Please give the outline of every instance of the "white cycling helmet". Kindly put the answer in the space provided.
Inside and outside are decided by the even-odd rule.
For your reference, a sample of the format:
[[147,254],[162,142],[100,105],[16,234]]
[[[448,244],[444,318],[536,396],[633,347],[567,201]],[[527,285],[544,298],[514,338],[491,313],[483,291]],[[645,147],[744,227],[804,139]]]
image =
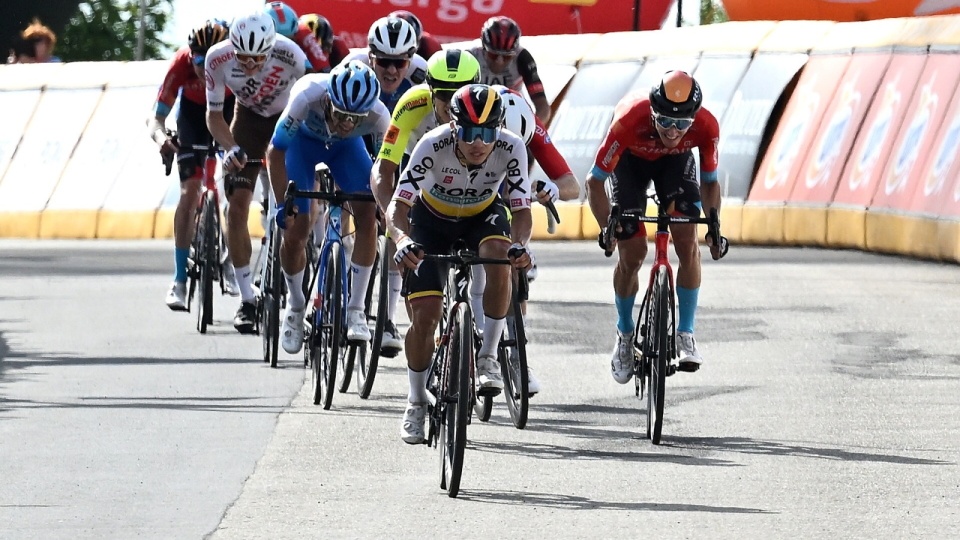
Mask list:
[[368,34],[368,46],[371,53],[375,55],[394,56],[404,56],[411,59],[417,50],[416,33],[412,25],[406,21],[397,17],[384,17],[377,20],[371,27]]
[[236,18],[230,26],[230,40],[234,47],[237,54],[250,55],[268,55],[276,43],[276,35],[275,24],[271,16],[261,11],[252,13],[248,15]]
[[536,129],[536,117],[531,107],[522,96],[501,85],[493,85],[492,87],[500,94],[504,104],[505,114],[504,127],[519,136],[528,145],[531,141]]

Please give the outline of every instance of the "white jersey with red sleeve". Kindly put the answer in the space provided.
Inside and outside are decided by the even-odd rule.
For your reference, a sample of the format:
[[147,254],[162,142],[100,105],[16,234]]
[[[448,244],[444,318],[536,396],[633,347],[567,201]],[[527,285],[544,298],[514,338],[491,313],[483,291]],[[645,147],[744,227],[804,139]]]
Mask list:
[[261,116],[268,117],[279,114],[286,106],[292,86],[305,72],[307,59],[300,47],[285,37],[277,35],[276,43],[261,70],[252,76],[245,75],[242,68],[236,60],[234,48],[230,41],[223,41],[211,47],[206,56],[205,69],[207,107],[212,111],[219,111],[223,109],[226,89],[231,89],[239,104]]

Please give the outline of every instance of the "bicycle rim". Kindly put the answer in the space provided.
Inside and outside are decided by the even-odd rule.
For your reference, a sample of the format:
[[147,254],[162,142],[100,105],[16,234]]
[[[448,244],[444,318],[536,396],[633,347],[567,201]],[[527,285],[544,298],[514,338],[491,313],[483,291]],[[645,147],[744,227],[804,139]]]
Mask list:
[[[359,364],[358,377],[358,394],[363,399],[367,399],[372,391],[372,387],[376,377],[385,328],[389,291],[389,273],[388,254],[389,240],[384,236],[380,236],[378,242],[378,253],[375,262],[375,271],[372,275],[377,275],[377,306],[374,330],[371,343],[370,354]],[[372,301],[373,278],[368,287],[368,311]]]
[[282,288],[283,278],[280,265],[280,246],[281,242],[275,229],[271,239],[272,244],[269,265],[269,282],[266,295],[268,311],[267,316],[267,330],[265,334],[265,344],[269,357],[270,367],[277,367],[280,323],[280,292]]
[[326,333],[326,337],[329,353],[322,364],[325,391],[324,396],[323,407],[326,411],[330,409],[336,384],[337,370],[341,355],[345,353],[344,317],[342,297],[343,293],[342,280],[342,270],[340,258],[340,245],[335,243],[331,247],[328,260],[328,270],[330,277],[329,288],[325,294],[325,312],[331,316],[323,321],[323,328]]
[[656,353],[656,357],[650,358],[651,366],[649,379],[648,416],[652,413],[652,417],[650,438],[653,444],[660,444],[661,439],[663,419],[666,375],[669,363],[669,307],[670,297],[669,278],[665,267],[660,267],[655,280],[652,310],[654,310],[654,332],[653,336]]
[[215,248],[216,237],[215,232],[215,205],[212,192],[208,192],[204,202],[202,213],[203,232],[202,241],[202,256],[200,292],[198,315],[198,329],[201,334],[205,334],[208,326],[212,321],[213,274],[214,270],[214,262],[216,257]]
[[512,312],[507,318],[507,334],[509,346],[503,347],[502,370],[504,377],[505,389],[504,394],[511,420],[517,429],[524,429],[527,423],[529,406],[527,358],[525,345],[526,341],[519,299],[512,302]]
[[452,498],[457,496],[460,487],[466,442],[466,430],[472,405],[471,400],[472,383],[469,363],[473,362],[472,324],[467,306],[459,303],[456,307],[449,346],[451,352],[447,367],[451,369],[447,388],[446,431],[446,451],[447,457],[446,472],[447,495]]

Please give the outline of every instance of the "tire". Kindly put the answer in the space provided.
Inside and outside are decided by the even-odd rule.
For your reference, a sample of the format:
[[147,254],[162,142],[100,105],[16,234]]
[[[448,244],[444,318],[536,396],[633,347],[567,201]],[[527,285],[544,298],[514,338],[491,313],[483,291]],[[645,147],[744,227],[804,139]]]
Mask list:
[[649,343],[645,356],[649,366],[648,371],[647,414],[648,436],[653,444],[659,445],[661,441],[665,391],[665,381],[669,364],[671,347],[669,343],[670,333],[670,285],[666,266],[661,266],[657,271],[654,281],[650,304],[646,342]]
[[446,365],[447,375],[444,379],[445,383],[443,399],[446,405],[441,422],[440,442],[442,479],[441,486],[446,488],[449,497],[454,498],[458,495],[463,467],[466,442],[466,430],[472,406],[472,394],[471,365],[473,361],[473,347],[472,324],[468,307],[464,304],[457,304],[454,309]]
[[527,366],[526,339],[521,312],[521,302],[514,296],[511,305],[511,311],[507,318],[506,338],[498,348],[500,352],[501,370],[504,381],[504,397],[512,422],[517,429],[524,429],[528,420],[529,402],[528,386],[529,382]]
[[378,250],[375,262],[373,275],[377,276],[378,280],[370,279],[366,305],[368,314],[373,304],[372,293],[375,281],[378,293],[376,305],[375,326],[368,355],[358,358],[357,381],[358,394],[361,399],[367,399],[371,393],[378,367],[385,328],[386,317],[388,305],[386,300],[389,292],[389,250],[390,242],[386,237],[381,235],[378,239]]
[[323,397],[323,408],[328,411],[332,404],[333,396],[337,381],[337,367],[343,361],[340,357],[346,354],[345,318],[343,297],[345,289],[341,256],[341,245],[337,243],[331,243],[327,264],[329,279],[329,287],[324,292],[324,318],[322,322],[322,330],[324,334],[324,340],[328,354],[323,356],[326,361],[321,362],[321,373],[325,390]]
[[217,238],[216,229],[216,214],[217,210],[213,191],[208,191],[205,195],[202,208],[200,221],[202,226],[202,233],[200,239],[199,261],[200,265],[200,281],[198,285],[199,292],[198,303],[198,320],[197,329],[201,334],[205,334],[208,326],[212,323],[213,313],[213,283],[214,273],[218,264],[216,249]]
[[279,232],[276,227],[271,227],[272,231],[269,249],[270,251],[266,261],[267,268],[265,273],[266,279],[261,295],[263,300],[263,326],[262,333],[264,362],[268,362],[272,368],[277,368],[280,321],[280,305],[283,292],[281,267],[279,262],[281,242],[279,236]]
[[481,422],[488,422],[492,413],[493,401],[494,400],[493,396],[478,396],[474,403],[473,407],[474,413]]

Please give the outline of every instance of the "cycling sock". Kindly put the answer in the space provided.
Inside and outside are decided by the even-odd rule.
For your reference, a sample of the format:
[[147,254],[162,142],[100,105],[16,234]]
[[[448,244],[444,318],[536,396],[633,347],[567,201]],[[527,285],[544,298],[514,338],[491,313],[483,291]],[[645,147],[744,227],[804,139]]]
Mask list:
[[678,321],[677,332],[686,332],[693,333],[696,311],[698,303],[698,297],[699,287],[692,289],[688,289],[677,285],[676,291],[677,293],[679,314]]
[[247,303],[254,303],[256,296],[252,286],[252,274],[249,263],[248,265],[241,267],[235,267],[237,282],[240,291],[242,302]]
[[421,371],[415,371],[408,367],[407,370],[409,384],[408,393],[408,403],[425,403],[429,402],[429,397],[426,390],[426,384],[428,379],[429,369]]
[[392,270],[388,272],[387,320],[394,321],[397,305],[400,299],[400,294],[402,286],[402,275],[398,270],[394,271]]
[[179,283],[185,283],[187,280],[187,263],[189,255],[189,248],[175,248],[175,273],[174,280]]
[[625,297],[615,296],[615,302],[618,314],[618,318],[617,327],[621,334],[629,334],[633,333],[635,326],[633,318],[633,311],[636,295]]
[[483,312],[483,294],[486,282],[485,269],[480,265],[474,265],[471,270],[470,301],[472,310],[478,327],[484,328]]
[[284,270],[283,273],[286,281],[288,292],[288,301],[290,308],[294,311],[301,311],[304,309],[306,302],[302,287],[305,270],[303,270],[293,275]]
[[494,318],[484,313],[484,319],[483,326],[484,330],[482,344],[477,356],[492,356],[496,357],[496,348],[498,345],[504,329],[506,325],[506,321],[505,317],[498,318]]
[[352,279],[347,310],[363,310],[365,306],[365,300],[367,288],[370,276],[372,272],[372,266],[362,266],[352,263],[350,268]]

